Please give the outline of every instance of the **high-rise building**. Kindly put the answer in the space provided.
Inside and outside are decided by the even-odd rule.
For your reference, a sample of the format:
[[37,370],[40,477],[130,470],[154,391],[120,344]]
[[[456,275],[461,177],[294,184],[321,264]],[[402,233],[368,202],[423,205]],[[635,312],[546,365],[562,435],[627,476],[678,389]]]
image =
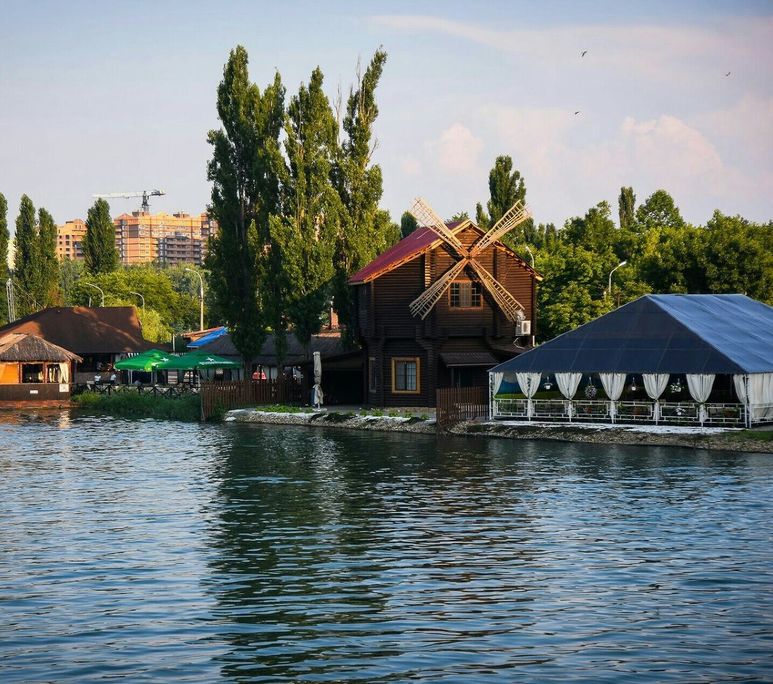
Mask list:
[[74,259],[78,260],[83,259],[83,250],[82,245],[86,232],[86,226],[84,221],[80,219],[75,219],[57,227],[57,247],[56,245],[57,256],[60,260],[67,259]]
[[159,213],[155,215],[139,211],[123,214],[114,219],[116,234],[116,245],[122,263],[126,265],[151,262],[167,265],[186,263],[201,265],[206,254],[208,238],[216,231],[216,222],[209,218],[205,212],[195,217],[182,212],[173,214]]

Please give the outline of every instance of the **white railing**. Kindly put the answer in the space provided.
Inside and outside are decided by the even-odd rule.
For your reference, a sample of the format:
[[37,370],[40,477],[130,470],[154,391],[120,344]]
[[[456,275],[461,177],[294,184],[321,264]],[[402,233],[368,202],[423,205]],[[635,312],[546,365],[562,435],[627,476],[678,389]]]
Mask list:
[[[637,422],[688,425],[743,426],[746,422],[746,407],[739,403],[709,403],[702,405],[696,402],[659,402],[656,410],[656,403],[649,401],[617,401],[614,422],[625,423]],[[546,421],[570,421],[611,422],[610,402],[606,400],[582,400],[570,401],[563,399],[534,399],[532,403],[531,420]],[[493,399],[493,418],[528,418],[528,401],[524,399]],[[752,407],[752,423],[773,421],[773,404]]]

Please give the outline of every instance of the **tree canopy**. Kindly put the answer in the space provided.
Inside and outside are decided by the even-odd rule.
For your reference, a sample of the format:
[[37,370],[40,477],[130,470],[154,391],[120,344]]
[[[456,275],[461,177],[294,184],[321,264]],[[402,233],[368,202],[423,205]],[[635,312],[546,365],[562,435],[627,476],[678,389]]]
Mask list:
[[119,266],[119,257],[115,244],[115,228],[111,218],[109,204],[105,199],[99,198],[87,212],[86,227],[86,233],[83,242],[83,250],[86,267],[91,274],[112,272]]

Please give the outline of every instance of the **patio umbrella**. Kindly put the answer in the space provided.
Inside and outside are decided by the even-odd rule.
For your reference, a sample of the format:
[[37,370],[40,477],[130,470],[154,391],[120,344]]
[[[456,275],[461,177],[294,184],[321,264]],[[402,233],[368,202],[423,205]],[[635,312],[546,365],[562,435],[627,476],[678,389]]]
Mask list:
[[198,370],[212,368],[236,369],[241,368],[241,364],[213,354],[209,354],[202,351],[194,351],[178,357],[168,357],[168,360],[158,364],[156,368],[162,370]]
[[119,370],[138,371],[144,371],[146,372],[154,370],[159,363],[171,357],[169,354],[157,349],[152,349],[130,357],[123,359],[115,363],[114,367]]

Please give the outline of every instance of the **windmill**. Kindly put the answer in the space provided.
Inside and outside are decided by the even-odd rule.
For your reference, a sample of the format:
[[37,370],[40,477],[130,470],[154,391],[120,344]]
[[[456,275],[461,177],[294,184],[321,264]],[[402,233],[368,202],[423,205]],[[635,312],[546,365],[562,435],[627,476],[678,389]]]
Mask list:
[[525,307],[511,295],[509,291],[490,274],[477,259],[480,254],[507,233],[531,216],[531,210],[519,200],[482,236],[468,248],[462,243],[424,199],[418,197],[409,211],[417,219],[418,223],[433,231],[445,243],[451,254],[457,261],[419,296],[409,304],[410,314],[424,319],[443,295],[457,276],[468,269],[488,292],[510,322],[523,322]]

